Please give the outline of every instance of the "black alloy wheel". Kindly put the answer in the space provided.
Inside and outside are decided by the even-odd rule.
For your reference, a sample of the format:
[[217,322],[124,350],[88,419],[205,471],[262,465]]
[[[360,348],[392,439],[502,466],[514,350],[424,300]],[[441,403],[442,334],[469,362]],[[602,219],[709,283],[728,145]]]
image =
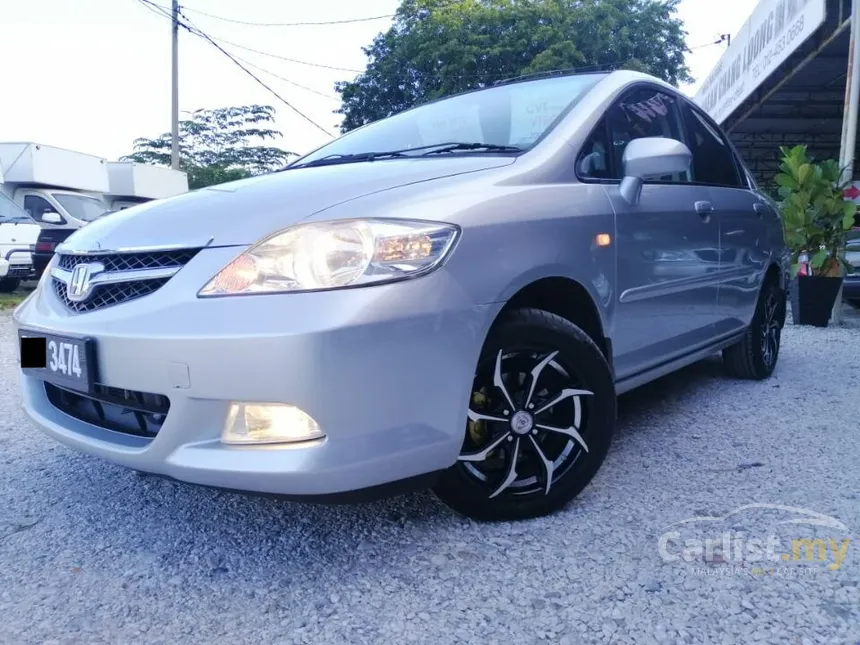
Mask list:
[[520,519],[544,515],[562,508],[590,482],[606,456],[615,423],[615,389],[607,363],[596,344],[581,330],[563,318],[536,309],[515,310],[494,327],[484,347],[476,369],[463,446],[456,464],[444,475],[436,491],[440,498],[455,510],[473,518],[488,520]]

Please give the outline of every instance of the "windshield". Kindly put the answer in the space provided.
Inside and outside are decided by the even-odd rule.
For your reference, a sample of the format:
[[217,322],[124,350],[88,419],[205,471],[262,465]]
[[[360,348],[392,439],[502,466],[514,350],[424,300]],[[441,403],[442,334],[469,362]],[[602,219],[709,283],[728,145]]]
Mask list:
[[11,199],[0,193],[0,224],[11,223],[20,223],[35,224],[36,222],[29,216],[27,212],[14,203]]
[[346,155],[407,149],[453,142],[483,143],[498,146],[515,146],[523,150],[531,148],[546,133],[595,85],[604,78],[604,74],[562,76],[508,84],[454,96],[408,110],[358,129],[294,162],[298,165],[333,155]]
[[53,193],[52,195],[67,212],[72,217],[76,219],[89,222],[94,220],[104,213],[107,209],[103,202],[93,197],[83,195],[73,194]]

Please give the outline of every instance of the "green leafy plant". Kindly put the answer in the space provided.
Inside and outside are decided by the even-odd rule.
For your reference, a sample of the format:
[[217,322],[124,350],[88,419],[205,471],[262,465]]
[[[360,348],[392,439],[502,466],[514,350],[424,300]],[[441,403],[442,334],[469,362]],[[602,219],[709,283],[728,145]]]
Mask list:
[[857,205],[843,197],[847,183],[841,181],[842,170],[836,160],[815,161],[809,156],[806,146],[800,145],[790,148],[781,146],[782,158],[779,172],[775,179],[778,186],[785,239],[791,252],[792,274],[797,274],[799,257],[803,252],[809,255],[813,274],[825,277],[841,277],[843,268],[849,266],[845,258],[846,233],[853,227]]
[[[180,169],[186,172],[190,190],[266,173],[284,166],[295,153],[264,144],[281,136],[280,132],[270,127],[274,122],[275,112],[273,107],[265,105],[247,105],[241,106],[195,110],[190,119],[179,122]],[[122,158],[122,160],[156,165],[171,166],[172,133],[165,133],[153,139],[139,138],[134,141],[134,152]]]

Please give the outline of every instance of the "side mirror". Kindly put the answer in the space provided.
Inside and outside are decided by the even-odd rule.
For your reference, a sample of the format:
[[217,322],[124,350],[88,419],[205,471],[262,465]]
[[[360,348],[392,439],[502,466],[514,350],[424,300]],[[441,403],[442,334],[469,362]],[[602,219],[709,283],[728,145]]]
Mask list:
[[46,211],[42,213],[41,221],[49,224],[62,224],[64,221],[61,215],[55,211]]
[[622,160],[624,175],[620,188],[622,197],[631,204],[637,204],[644,181],[648,179],[685,172],[690,168],[692,161],[692,154],[685,144],[674,139],[659,137],[638,138],[629,142],[625,149]]

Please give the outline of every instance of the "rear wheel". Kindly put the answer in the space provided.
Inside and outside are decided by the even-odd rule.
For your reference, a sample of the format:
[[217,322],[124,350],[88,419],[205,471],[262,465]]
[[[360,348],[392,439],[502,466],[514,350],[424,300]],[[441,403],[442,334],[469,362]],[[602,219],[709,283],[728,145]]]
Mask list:
[[0,280],[0,292],[6,293],[10,293],[14,291],[19,287],[21,280],[18,278],[4,278]]
[[723,362],[730,375],[739,378],[757,380],[762,380],[771,376],[777,363],[781,341],[781,333],[785,320],[786,303],[785,294],[775,280],[769,279],[762,288],[753,319],[741,341],[723,351]]
[[616,407],[614,383],[607,363],[598,347],[582,330],[561,317],[536,309],[520,309],[511,313],[493,328],[484,346],[475,375],[463,446],[457,463],[444,473],[434,491],[440,499],[456,511],[478,520],[518,520],[545,515],[563,507],[586,487],[602,464],[609,447],[615,423]]

